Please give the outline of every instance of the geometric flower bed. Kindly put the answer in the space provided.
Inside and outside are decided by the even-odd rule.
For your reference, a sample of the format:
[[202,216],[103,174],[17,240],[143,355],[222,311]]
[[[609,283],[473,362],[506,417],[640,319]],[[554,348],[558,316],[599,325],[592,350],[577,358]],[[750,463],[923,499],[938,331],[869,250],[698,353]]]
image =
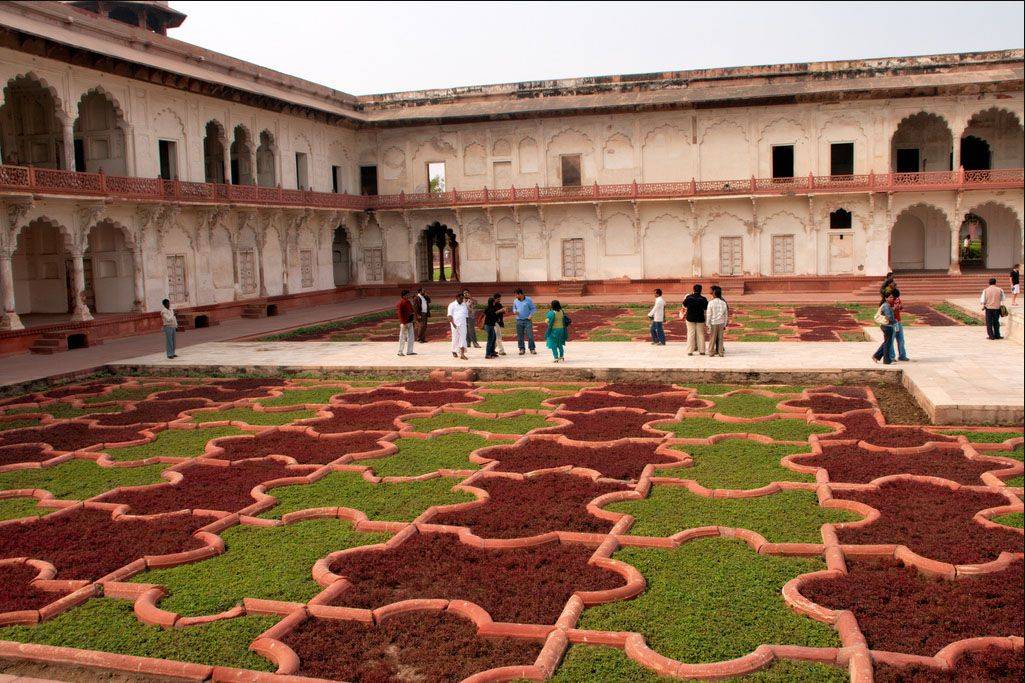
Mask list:
[[[736,341],[865,341],[862,326],[874,326],[873,317],[877,307],[867,304],[838,304],[787,306],[768,304],[730,303],[731,313],[727,338]],[[586,341],[650,341],[648,312],[651,306],[624,304],[620,305],[589,305],[568,307],[572,320],[571,339]],[[348,319],[319,324],[263,337],[260,341],[394,341],[397,334],[392,310]],[[953,326],[967,324],[968,316],[953,317],[928,304],[912,304],[903,308],[902,323],[914,326]],[[682,340],[686,338],[686,326],[676,315],[679,305],[669,302],[665,327],[667,339]],[[440,308],[428,327],[428,338],[435,341],[449,339],[449,326]],[[545,327],[542,316],[536,316],[541,322],[535,322],[535,335],[543,339]],[[509,325],[506,332],[507,337],[515,334]]]
[[[265,672],[354,681],[499,679],[645,681],[661,677],[746,677],[756,680],[1019,680],[1022,672],[1023,600],[1022,430],[887,424],[871,390],[864,387],[500,383],[131,377],[100,378],[0,401],[0,658],[39,661],[59,678],[62,666],[93,667],[179,678],[239,680]],[[820,323],[828,316],[802,309],[800,319]],[[573,314],[576,319],[608,327],[608,319]]]

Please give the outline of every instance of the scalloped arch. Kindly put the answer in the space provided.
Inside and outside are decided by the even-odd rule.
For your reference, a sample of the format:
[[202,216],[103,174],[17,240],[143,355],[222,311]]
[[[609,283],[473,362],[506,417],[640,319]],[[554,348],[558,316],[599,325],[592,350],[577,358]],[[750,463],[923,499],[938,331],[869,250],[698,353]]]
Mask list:
[[49,84],[47,80],[32,71],[27,72],[13,77],[8,80],[3,89],[4,104],[6,104],[8,89],[19,82],[30,81],[36,83],[50,95],[54,103],[54,114],[62,123],[66,123],[69,117],[64,108],[64,104],[55,87]]

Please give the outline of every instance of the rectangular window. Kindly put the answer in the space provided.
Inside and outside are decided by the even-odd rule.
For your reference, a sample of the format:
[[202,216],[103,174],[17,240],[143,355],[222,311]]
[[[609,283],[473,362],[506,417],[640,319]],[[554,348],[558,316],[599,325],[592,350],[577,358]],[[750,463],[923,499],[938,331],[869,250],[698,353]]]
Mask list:
[[342,167],[334,164],[331,168],[332,183],[333,193],[343,193],[346,191]]
[[431,162],[427,164],[428,192],[435,193],[445,192],[445,162]]
[[158,150],[160,170],[160,177],[165,180],[174,180],[178,178],[177,167],[177,157],[176,142],[167,140],[158,140]]
[[74,147],[74,156],[75,170],[82,172],[87,171],[84,140],[80,139],[75,139],[73,143]]
[[314,282],[312,250],[300,250],[300,261],[301,287],[305,289],[313,287]]
[[916,148],[911,149],[897,149],[896,172],[901,173],[916,173],[920,171],[920,151]]
[[795,270],[794,258],[795,246],[794,235],[774,235],[772,238],[772,262],[773,274],[792,274]]
[[308,157],[306,153],[300,152],[296,152],[295,157],[297,189],[309,189],[309,180]]
[[830,149],[830,175],[835,176],[854,175],[854,143],[832,143]]
[[167,276],[168,298],[170,302],[176,304],[188,302],[188,292],[186,274],[185,259],[184,255],[179,254],[177,255],[167,255],[166,260]]
[[252,293],[257,291],[257,276],[254,250],[250,249],[246,249],[238,252],[238,261],[239,283],[242,293]]
[[560,157],[561,163],[561,178],[563,187],[580,187],[582,183],[581,162],[581,157],[578,153],[573,155],[564,155]]
[[772,147],[772,177],[776,179],[794,178],[794,145],[777,145]]
[[377,166],[360,166],[360,194],[366,196],[374,196],[378,194]]

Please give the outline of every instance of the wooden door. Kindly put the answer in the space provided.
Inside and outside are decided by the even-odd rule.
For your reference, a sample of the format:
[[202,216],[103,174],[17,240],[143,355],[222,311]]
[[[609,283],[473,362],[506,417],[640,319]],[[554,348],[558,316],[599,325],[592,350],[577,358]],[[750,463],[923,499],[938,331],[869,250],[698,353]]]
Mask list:
[[566,239],[562,241],[562,275],[564,279],[583,279],[585,275],[584,248],[584,240],[580,238]]
[[795,241],[793,235],[774,235],[772,238],[772,270],[773,274],[793,274],[795,271]]
[[720,269],[719,274],[724,276],[739,275],[743,273],[742,237],[720,237]]
[[509,246],[504,246],[500,245],[497,250],[498,256],[498,277],[499,281],[508,282],[515,282],[518,278],[518,250],[515,245]]

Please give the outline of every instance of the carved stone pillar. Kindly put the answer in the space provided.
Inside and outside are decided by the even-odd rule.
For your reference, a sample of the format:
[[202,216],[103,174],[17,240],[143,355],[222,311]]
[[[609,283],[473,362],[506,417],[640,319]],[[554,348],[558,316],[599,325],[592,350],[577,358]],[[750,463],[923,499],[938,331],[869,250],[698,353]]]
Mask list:
[[71,254],[73,273],[72,283],[73,289],[73,299],[75,302],[75,306],[71,316],[72,321],[89,321],[94,319],[85,302],[85,284],[84,261],[84,252],[76,251]]
[[12,263],[12,253],[5,250],[0,253],[0,295],[2,299],[3,312],[0,318],[0,330],[18,330],[25,329],[19,317],[15,311],[16,307]]
[[75,169],[74,138],[73,121],[70,120],[63,123],[62,138],[61,161],[61,168],[65,170],[73,170],[85,171],[85,169]]
[[948,274],[957,275],[961,275],[960,262],[960,226],[950,228],[950,263],[948,269]]
[[132,248],[133,270],[133,292],[134,296],[133,307],[133,311],[140,312],[145,312],[145,292],[143,268],[144,259],[141,245],[137,245]]
[[691,233],[692,246],[691,250],[692,256],[692,277],[701,277],[701,245],[702,231],[694,230]]

